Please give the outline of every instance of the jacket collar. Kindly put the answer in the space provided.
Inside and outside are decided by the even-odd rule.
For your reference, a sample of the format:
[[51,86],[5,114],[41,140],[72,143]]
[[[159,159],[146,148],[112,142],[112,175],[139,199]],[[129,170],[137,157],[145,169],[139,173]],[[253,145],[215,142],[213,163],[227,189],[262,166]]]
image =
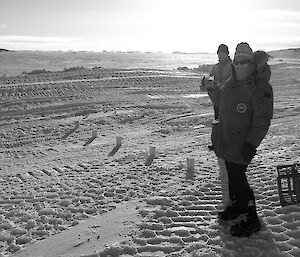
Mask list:
[[222,66],[227,64],[227,63],[232,61],[230,57],[228,55],[227,58],[221,62],[219,60],[219,64]]
[[245,79],[243,80],[237,81],[236,78],[233,78],[231,81],[230,86],[232,87],[236,87],[247,84],[248,85],[254,85],[255,83],[255,74],[253,73]]

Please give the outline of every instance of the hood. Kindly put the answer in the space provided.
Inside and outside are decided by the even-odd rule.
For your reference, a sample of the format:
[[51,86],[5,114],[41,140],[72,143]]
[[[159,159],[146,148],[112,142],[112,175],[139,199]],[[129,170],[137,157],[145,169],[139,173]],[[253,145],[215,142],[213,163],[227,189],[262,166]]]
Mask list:
[[269,65],[264,65],[266,66],[263,66],[260,70],[256,71],[255,77],[257,78],[255,79],[265,80],[263,81],[269,82],[271,77],[271,71]]

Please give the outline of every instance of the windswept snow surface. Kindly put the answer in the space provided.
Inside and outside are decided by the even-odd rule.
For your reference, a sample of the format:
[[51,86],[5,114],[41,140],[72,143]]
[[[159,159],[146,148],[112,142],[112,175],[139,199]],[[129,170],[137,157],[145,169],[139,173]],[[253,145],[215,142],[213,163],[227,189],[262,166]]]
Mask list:
[[[259,148],[258,153],[249,167],[248,178],[255,193],[258,211],[263,229],[249,238],[236,238],[229,235],[230,224],[219,225],[216,213],[221,210],[222,200],[217,159],[213,152],[208,151],[207,147],[210,143],[211,123],[213,119],[212,107],[208,97],[182,97],[198,95],[202,74],[176,71],[97,69],[2,78],[0,89],[1,98],[0,113],[0,256],[35,257],[158,256],[204,256],[208,257],[223,256],[233,257],[300,256],[300,204],[281,207],[278,196],[276,166],[300,161],[299,154],[299,117],[300,105],[298,67],[285,69],[286,63],[272,66],[272,82],[275,98],[275,113],[269,132]],[[195,180],[186,180],[186,158],[195,158]],[[155,147],[155,156],[149,159],[150,147]]]

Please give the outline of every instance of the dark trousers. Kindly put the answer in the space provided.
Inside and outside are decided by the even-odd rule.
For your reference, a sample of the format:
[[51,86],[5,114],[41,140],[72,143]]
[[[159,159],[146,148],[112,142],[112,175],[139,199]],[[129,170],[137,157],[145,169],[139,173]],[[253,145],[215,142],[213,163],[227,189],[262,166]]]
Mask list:
[[[213,106],[214,110],[214,119],[217,120],[218,120],[219,114],[219,107]],[[212,145],[213,147],[213,144]]]
[[241,212],[245,212],[247,211],[248,203],[250,200],[254,200],[254,197],[253,192],[250,187],[247,180],[246,174],[246,170],[248,165],[243,165],[230,162],[229,162],[225,160],[226,168],[228,173],[229,191],[230,198],[237,206],[240,210]]
[[219,116],[219,107],[214,106],[214,119],[217,120]]

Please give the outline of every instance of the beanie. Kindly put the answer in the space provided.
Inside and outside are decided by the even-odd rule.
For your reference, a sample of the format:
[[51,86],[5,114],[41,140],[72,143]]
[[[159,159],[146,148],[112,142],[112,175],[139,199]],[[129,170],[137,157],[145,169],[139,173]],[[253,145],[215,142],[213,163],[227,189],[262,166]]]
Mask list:
[[234,55],[234,59],[235,61],[248,60],[252,62],[253,62],[253,52],[251,48],[248,43],[244,42],[242,42],[237,45],[236,50]]
[[224,44],[220,44],[222,45],[219,45],[217,52],[217,53],[222,52],[227,54],[228,56],[229,53],[228,46]]

